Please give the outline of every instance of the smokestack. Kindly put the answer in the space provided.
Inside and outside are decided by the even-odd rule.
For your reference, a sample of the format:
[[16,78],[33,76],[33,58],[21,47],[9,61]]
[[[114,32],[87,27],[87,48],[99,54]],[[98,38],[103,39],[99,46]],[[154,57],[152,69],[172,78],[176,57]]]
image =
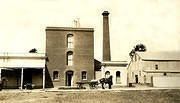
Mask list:
[[109,12],[107,11],[105,11],[102,13],[103,17],[103,61],[111,61],[110,44],[109,31],[109,22],[108,18]]

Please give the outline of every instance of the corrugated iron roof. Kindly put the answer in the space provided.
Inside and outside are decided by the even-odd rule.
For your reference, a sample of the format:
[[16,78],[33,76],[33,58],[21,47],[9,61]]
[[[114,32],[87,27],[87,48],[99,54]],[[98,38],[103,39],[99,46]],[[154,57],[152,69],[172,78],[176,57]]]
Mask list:
[[166,60],[173,60],[177,61],[175,60],[179,61],[180,59],[180,52],[136,52],[138,56],[139,55],[140,56],[142,60],[163,60],[161,61]]

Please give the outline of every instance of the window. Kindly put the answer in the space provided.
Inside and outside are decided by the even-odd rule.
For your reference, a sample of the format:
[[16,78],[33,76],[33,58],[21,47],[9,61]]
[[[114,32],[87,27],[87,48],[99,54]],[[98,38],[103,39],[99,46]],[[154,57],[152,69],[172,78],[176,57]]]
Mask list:
[[53,74],[53,80],[58,80],[59,78],[59,72],[58,71],[54,71]]
[[73,34],[68,34],[67,37],[67,44],[68,48],[73,48],[74,47],[73,42]]
[[107,70],[105,73],[105,78],[109,78],[110,74],[109,70],[108,72]]
[[88,72],[84,71],[82,73],[82,80],[86,80],[87,78],[87,73]]
[[158,70],[158,65],[155,65],[155,69]]
[[117,71],[116,74],[116,83],[120,83],[121,82],[120,79],[120,75],[121,77],[120,71]]
[[73,53],[74,52],[71,51],[67,52],[67,64],[68,66],[72,66],[73,64]]
[[167,76],[167,73],[165,71],[164,76]]

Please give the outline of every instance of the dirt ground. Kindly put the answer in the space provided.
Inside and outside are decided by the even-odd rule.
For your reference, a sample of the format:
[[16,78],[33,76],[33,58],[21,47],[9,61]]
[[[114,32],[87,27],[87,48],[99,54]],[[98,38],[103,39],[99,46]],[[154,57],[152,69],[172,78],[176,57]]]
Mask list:
[[51,92],[7,92],[8,91],[4,92],[5,91],[0,92],[0,103],[180,103],[180,89],[175,89],[171,90],[166,89],[168,90],[130,90],[104,91],[71,91]]

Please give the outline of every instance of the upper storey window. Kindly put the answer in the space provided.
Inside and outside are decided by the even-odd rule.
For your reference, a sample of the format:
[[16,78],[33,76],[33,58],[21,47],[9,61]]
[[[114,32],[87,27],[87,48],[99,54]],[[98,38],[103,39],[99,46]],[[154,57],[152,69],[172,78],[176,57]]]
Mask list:
[[73,53],[74,52],[71,51],[67,52],[67,64],[68,66],[72,66],[73,64]]
[[67,37],[67,44],[68,48],[73,48],[74,46],[74,41],[73,34],[68,34]]
[[155,69],[158,70],[158,65],[155,65]]

